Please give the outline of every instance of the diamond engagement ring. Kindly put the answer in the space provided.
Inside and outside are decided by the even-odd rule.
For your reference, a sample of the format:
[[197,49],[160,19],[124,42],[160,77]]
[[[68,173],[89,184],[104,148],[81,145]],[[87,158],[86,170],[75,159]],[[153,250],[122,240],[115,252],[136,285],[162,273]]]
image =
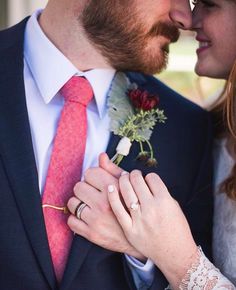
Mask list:
[[130,210],[136,211],[139,207],[139,203],[137,202],[132,202],[130,205]]
[[80,202],[76,208],[75,211],[75,215],[77,218],[77,219],[81,220],[81,214],[83,210],[83,209],[88,205],[82,202]]

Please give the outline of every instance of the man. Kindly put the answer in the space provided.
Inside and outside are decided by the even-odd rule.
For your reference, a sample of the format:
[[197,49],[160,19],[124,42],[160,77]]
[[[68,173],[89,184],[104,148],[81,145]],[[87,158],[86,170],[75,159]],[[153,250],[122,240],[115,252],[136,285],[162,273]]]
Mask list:
[[[110,239],[105,238],[102,230],[94,233],[95,229],[89,228],[86,235],[78,226],[83,221],[67,214],[65,206],[72,195],[73,188],[87,168],[97,165],[98,154],[106,150],[111,157],[119,140],[108,132],[109,122],[106,105],[106,99],[116,71],[139,71],[149,74],[160,71],[165,65],[169,43],[178,39],[177,27],[188,28],[192,25],[188,0],[125,1],[117,0],[50,0],[44,12],[38,11],[30,18],[0,34],[0,184],[1,188],[0,233],[0,289],[29,290],[65,289],[72,290],[98,289],[105,290],[124,290],[139,287],[158,289],[166,288],[166,282],[157,268],[154,272],[148,266],[149,262],[128,244],[106,203],[105,188],[112,179],[116,180],[116,173],[109,169],[109,165],[101,158],[100,167],[85,172],[85,182],[80,184],[90,183],[101,192],[100,199],[97,194],[92,197],[94,213],[102,214],[96,219],[104,222]],[[207,113],[184,99],[152,77],[137,73],[126,73],[130,80],[142,88],[159,95],[162,108],[168,117],[168,122],[153,131],[152,144],[158,153],[158,167],[154,169],[164,180],[174,196],[182,204],[196,239],[204,248],[205,252],[210,253],[211,201],[210,191],[211,177],[210,140],[210,127]],[[128,171],[136,167],[146,173],[153,169],[142,166],[134,160],[138,149],[134,146],[130,154],[121,165]],[[81,196],[81,188],[75,188],[74,203]],[[66,223],[69,216],[69,226],[81,235],[73,235]],[[81,220],[86,210],[87,206],[81,212]],[[76,98],[75,91],[81,98],[79,102]]]

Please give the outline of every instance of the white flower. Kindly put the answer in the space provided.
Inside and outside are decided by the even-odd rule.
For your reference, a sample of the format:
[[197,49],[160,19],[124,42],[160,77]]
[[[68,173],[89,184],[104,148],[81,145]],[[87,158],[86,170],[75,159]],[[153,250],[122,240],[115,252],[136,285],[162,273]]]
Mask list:
[[132,144],[129,138],[125,137],[123,137],[119,142],[116,148],[117,155],[118,154],[122,154],[120,155],[127,156],[129,153],[130,149],[132,145]]

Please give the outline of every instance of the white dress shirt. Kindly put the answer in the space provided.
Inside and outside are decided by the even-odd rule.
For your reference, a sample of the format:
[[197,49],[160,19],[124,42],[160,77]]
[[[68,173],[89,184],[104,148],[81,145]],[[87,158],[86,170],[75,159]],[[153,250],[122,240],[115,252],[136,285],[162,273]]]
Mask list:
[[[37,19],[42,10],[37,10],[30,18],[26,25],[24,47],[24,78],[26,95],[26,99],[34,151],[38,173],[39,187],[41,194],[43,191],[54,140],[61,111],[63,107],[64,101],[59,91],[63,86],[73,75],[85,76],[93,88],[94,98],[87,107],[87,137],[85,155],[83,165],[83,172],[90,167],[98,166],[98,157],[101,152],[105,152],[110,138],[109,125],[109,118],[107,112],[107,94],[109,90],[116,71],[112,69],[96,69],[85,72],[79,71],[54,45],[46,36],[42,30]],[[126,255],[126,258],[131,269],[138,289],[144,289],[152,283],[154,268],[152,262],[148,260],[146,264],[144,265],[135,259]]]

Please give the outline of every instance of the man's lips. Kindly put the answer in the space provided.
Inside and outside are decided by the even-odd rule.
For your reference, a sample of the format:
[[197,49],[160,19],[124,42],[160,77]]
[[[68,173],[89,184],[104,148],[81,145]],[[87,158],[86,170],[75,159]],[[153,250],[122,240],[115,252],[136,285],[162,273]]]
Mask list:
[[199,47],[196,52],[197,52],[197,54],[201,53],[201,52],[206,50],[207,49],[211,47],[211,42],[208,40],[200,37],[196,37],[196,39],[199,43]]

